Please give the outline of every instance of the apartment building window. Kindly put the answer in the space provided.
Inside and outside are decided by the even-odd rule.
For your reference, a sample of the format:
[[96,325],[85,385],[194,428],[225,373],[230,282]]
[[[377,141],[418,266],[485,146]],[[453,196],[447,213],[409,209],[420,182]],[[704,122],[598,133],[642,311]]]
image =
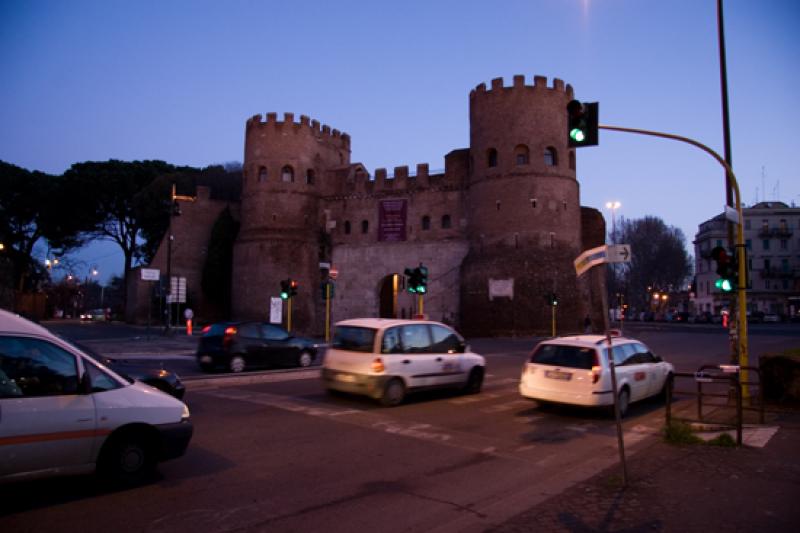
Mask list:
[[786,239],[780,239],[780,250],[782,251],[786,251],[788,248],[788,243]]
[[748,251],[752,250],[752,240],[750,239],[746,239],[745,244],[746,248]]
[[745,222],[745,228],[746,230],[750,230],[751,228],[751,221],[748,219],[746,219]]

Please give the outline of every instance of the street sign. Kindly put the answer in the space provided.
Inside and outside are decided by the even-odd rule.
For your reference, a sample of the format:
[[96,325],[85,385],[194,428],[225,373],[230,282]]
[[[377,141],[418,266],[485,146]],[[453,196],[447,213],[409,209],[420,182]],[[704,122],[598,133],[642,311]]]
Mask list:
[[167,303],[186,303],[186,277],[171,276],[170,293],[167,299]]
[[585,251],[573,261],[576,270],[577,276],[580,276],[592,267],[607,261],[607,247],[603,245]]
[[283,300],[279,297],[271,297],[270,302],[270,323],[276,324],[280,324],[282,322],[283,308]]
[[142,268],[140,272],[141,272],[141,279],[147,281],[158,281],[160,277],[160,269],[154,269]]
[[615,245],[609,245],[607,252],[607,262],[612,263],[629,263],[631,260],[631,249],[629,244],[617,244]]

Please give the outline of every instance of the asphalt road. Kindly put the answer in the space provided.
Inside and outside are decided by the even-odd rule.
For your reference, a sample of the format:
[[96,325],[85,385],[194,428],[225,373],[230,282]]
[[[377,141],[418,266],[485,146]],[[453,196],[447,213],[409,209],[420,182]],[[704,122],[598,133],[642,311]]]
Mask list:
[[[160,465],[158,478],[141,487],[112,492],[99,488],[91,477],[45,480],[0,487],[0,531],[107,531],[110,527],[119,532],[232,531],[483,531],[619,461],[614,421],[602,412],[553,407],[543,408],[517,394],[519,372],[533,339],[477,339],[472,342],[474,349],[487,355],[489,370],[483,393],[470,396],[444,392],[417,396],[398,408],[386,409],[367,399],[328,395],[319,382],[317,369],[263,374],[252,383],[228,377],[190,382],[187,397],[195,425],[195,435],[185,457]],[[680,369],[691,370],[714,359],[726,362],[726,337],[715,331],[686,332],[644,328],[636,335]],[[629,456],[657,435],[663,423],[663,405],[653,401],[634,405],[624,423],[624,442]],[[753,351],[798,345],[797,336],[754,335]]]

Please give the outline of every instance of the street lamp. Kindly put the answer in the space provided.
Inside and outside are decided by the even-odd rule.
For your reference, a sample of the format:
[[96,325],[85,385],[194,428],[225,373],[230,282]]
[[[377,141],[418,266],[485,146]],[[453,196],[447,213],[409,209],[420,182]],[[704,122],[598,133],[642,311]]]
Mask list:
[[616,244],[615,220],[615,211],[622,206],[619,201],[610,201],[606,203],[606,208],[611,209],[612,221],[612,244]]

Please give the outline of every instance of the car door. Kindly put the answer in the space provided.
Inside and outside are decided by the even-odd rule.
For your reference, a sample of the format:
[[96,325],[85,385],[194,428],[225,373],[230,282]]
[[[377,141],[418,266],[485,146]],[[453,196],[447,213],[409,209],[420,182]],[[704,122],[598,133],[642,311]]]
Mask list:
[[22,336],[0,336],[0,476],[46,469],[75,467],[91,463],[96,431],[96,417],[93,397],[79,392],[79,363],[75,355],[48,341]]
[[430,324],[430,329],[432,340],[431,351],[434,356],[434,361],[439,367],[440,376],[438,381],[444,384],[466,383],[468,369],[464,369],[463,352],[464,344],[462,338],[453,330],[444,326],[436,324]]
[[638,356],[640,363],[646,370],[648,384],[646,394],[647,397],[655,395],[661,392],[668,372],[668,365],[661,360],[661,358],[652,353],[645,345],[638,343],[634,346],[636,346]]
[[617,381],[620,387],[626,383],[630,389],[630,401],[636,401],[647,396],[649,383],[648,370],[647,365],[640,363],[639,351],[634,343],[627,343],[613,346],[617,377]]
[[241,351],[244,355],[245,361],[247,367],[261,367],[265,366],[268,360],[268,347],[262,336],[260,324],[252,322],[250,323],[242,323],[237,328],[237,342]]
[[283,328],[272,324],[265,324],[262,324],[262,332],[266,358],[267,363],[273,365],[281,365],[285,366],[296,363],[298,350],[290,344],[292,336]]
[[402,353],[394,354],[385,358],[387,362],[387,373],[404,376],[408,387],[415,388],[426,387],[436,384],[441,371],[441,365],[435,362],[435,356],[431,351],[431,339],[428,324],[410,324],[399,327],[400,344],[402,348]]

